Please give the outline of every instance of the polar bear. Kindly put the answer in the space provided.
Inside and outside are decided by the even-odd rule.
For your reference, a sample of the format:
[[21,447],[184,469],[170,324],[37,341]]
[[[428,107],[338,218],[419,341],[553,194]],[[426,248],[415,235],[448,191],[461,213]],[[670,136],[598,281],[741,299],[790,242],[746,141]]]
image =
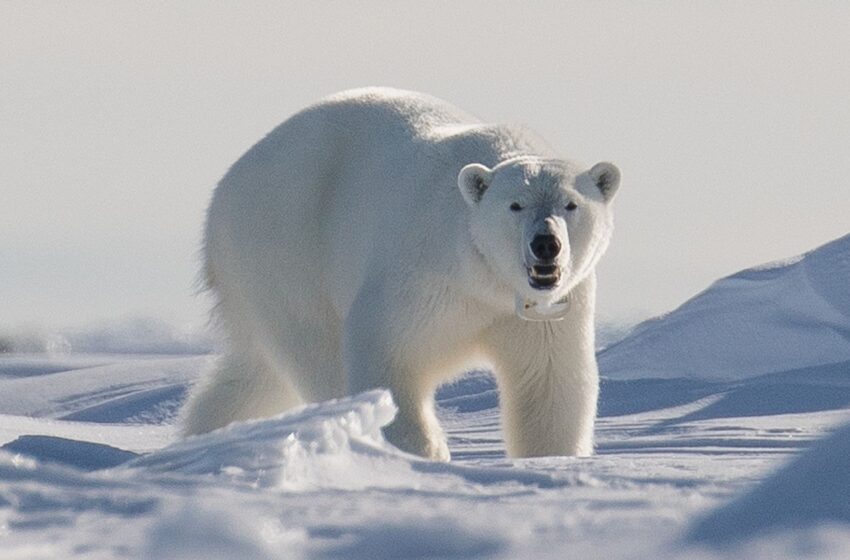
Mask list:
[[485,366],[494,371],[499,389],[504,439],[510,457],[591,454],[598,390],[594,343],[595,267],[608,246],[612,231],[611,203],[620,183],[619,169],[607,162],[588,168],[554,156],[544,142],[522,127],[484,124],[447,103],[423,94],[383,88],[368,88],[338,93],[290,117],[241,157],[226,174],[214,192],[205,229],[205,281],[217,300],[215,312],[229,338],[229,350],[205,382],[196,387],[185,408],[184,432],[189,435],[210,431],[234,421],[274,415],[301,403],[325,400],[378,387],[390,388],[398,409],[396,420],[383,431],[388,440],[402,450],[437,460],[449,460],[449,449],[435,413],[434,389],[471,368]]

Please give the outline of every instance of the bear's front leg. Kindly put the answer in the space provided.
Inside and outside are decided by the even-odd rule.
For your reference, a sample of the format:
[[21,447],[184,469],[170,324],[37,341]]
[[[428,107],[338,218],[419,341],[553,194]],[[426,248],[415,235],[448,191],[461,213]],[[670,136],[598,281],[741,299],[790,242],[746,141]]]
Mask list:
[[552,456],[560,455],[587,456],[593,452],[593,431],[597,408],[599,385],[598,373],[593,347],[593,337],[568,319],[558,322],[527,322],[517,318],[510,318],[493,329],[492,355],[499,385],[503,432],[508,455],[512,457]]

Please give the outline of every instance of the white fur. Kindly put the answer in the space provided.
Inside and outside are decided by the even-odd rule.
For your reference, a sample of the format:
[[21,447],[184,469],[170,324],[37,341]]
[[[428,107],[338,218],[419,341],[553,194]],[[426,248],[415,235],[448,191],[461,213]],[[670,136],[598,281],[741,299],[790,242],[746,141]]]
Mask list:
[[[219,301],[216,312],[230,338],[231,350],[209,379],[194,392],[186,408],[184,428],[187,435],[209,431],[237,420],[271,415],[303,402],[319,401],[378,387],[390,388],[400,411],[385,433],[389,440],[402,449],[434,459],[449,460],[448,446],[434,411],[434,389],[474,366],[491,365],[500,386],[505,438],[510,456],[590,455],[598,389],[593,323],[596,264],[607,246],[612,228],[610,206],[620,176],[613,164],[599,164],[590,172],[577,164],[554,158],[545,143],[519,127],[486,125],[442,101],[418,93],[376,88],[343,92],[292,116],[245,154],[228,172],[215,191],[207,219],[205,279]],[[558,262],[563,277],[555,289],[540,291],[528,285],[528,242],[543,226],[558,236],[564,247]],[[515,315],[516,298],[550,304],[568,295],[571,308],[563,321],[526,322]],[[564,209],[569,200],[579,204],[574,211]],[[509,209],[513,201],[522,204],[521,212]]]

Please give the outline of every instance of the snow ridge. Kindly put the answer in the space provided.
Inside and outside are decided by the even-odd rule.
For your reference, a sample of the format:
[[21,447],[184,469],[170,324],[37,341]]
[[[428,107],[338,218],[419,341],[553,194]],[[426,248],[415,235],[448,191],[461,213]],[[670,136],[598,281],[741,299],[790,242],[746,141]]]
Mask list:
[[605,376],[616,379],[659,378],[694,378],[706,380],[738,380],[771,372],[809,367],[850,360],[850,234],[796,258],[773,265],[749,269],[720,280],[667,315],[641,324],[627,337],[599,353],[600,369]]
[[290,491],[305,491],[318,488],[358,489],[374,486],[391,486],[400,479],[390,476],[387,470],[410,471],[409,461],[389,459],[398,455],[398,451],[384,441],[381,428],[391,422],[397,410],[387,390],[375,390],[352,397],[308,405],[267,420],[238,423],[208,434],[191,437],[160,450],[127,463],[125,468],[154,473],[198,476],[211,475],[224,477],[231,483],[258,488],[274,488]]

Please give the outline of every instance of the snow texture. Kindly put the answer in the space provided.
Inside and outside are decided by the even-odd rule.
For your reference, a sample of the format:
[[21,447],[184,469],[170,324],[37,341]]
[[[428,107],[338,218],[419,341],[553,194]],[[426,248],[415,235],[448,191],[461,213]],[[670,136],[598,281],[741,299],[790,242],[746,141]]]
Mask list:
[[696,524],[690,536],[693,541],[722,544],[743,539],[759,533],[776,533],[790,529],[811,526],[827,522],[850,524],[850,424],[831,436],[817,443],[806,453],[778,471],[749,493],[718,510]]
[[276,488],[292,491],[301,491],[332,488],[354,490],[373,487],[404,486],[409,480],[410,462],[407,458],[392,460],[397,452],[384,442],[381,429],[393,420],[396,410],[388,391],[379,390],[344,399],[305,406],[268,421],[233,424],[214,433],[191,437],[131,462],[126,466],[150,473],[167,473],[197,476],[204,475],[225,476],[231,483],[247,485],[254,488]]
[[[850,553],[850,360],[835,334],[848,332],[847,237],[794,261],[729,277],[667,317],[649,323],[606,352],[595,457],[581,459],[561,457],[507,460],[498,420],[498,395],[491,374],[479,370],[438,391],[438,409],[454,456],[451,464],[434,463],[400,452],[385,442],[380,429],[392,420],[395,409],[388,392],[380,390],[303,407],[273,418],[243,423],[181,441],[176,436],[176,412],[191,386],[214,360],[210,355],[147,356],[136,354],[6,354],[0,359],[0,560],[70,558],[245,559],[608,558],[615,559],[847,558]],[[750,303],[748,324],[761,338],[730,340],[724,328],[709,328],[726,314]],[[777,358],[765,339],[776,336],[797,349],[794,363]],[[692,343],[696,332],[709,352],[681,355],[676,345]],[[625,349],[640,367],[606,369],[626,362]],[[666,348],[646,333],[669,337]],[[668,366],[646,370],[653,357]],[[683,315],[697,301],[702,312]],[[814,306],[814,294],[829,305]]]

